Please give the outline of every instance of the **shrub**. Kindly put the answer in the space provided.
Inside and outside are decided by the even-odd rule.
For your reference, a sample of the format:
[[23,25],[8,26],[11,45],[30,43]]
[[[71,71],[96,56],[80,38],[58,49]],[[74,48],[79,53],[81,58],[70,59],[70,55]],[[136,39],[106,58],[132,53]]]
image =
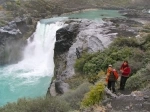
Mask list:
[[64,94],[64,95],[61,96],[61,100],[62,99],[68,102],[72,109],[78,110],[80,107],[80,103],[84,96],[84,94],[88,92],[89,90],[89,86],[91,86],[91,84],[89,83],[83,83],[83,84],[79,86],[76,90],[73,90],[69,92]]
[[66,111],[70,110],[70,108],[68,104],[64,101],[57,99],[53,97],[49,97],[45,98],[47,97],[44,98],[40,97],[42,98],[30,99],[24,99],[26,98],[22,99],[24,98],[18,100],[16,103],[9,103],[3,107],[0,108],[0,112],[68,112]]
[[148,64],[146,63],[150,62],[150,50],[148,50],[145,52],[145,56],[144,63]]
[[102,70],[106,71],[107,68],[109,64],[113,64],[115,69],[119,70],[120,67],[123,61],[124,60],[128,60],[131,68],[131,75],[134,74],[143,67],[150,61],[150,52],[148,48],[150,41],[150,35],[148,35],[142,38],[117,38],[108,48],[103,51],[92,54],[88,54],[88,53],[82,55],[82,58],[77,60],[75,65],[76,71],[78,71],[87,76],[90,82],[94,84],[97,80],[97,76],[98,72]]
[[150,34],[146,34],[148,35],[143,36],[141,40],[140,39],[141,43],[140,45],[143,50],[149,50],[150,46]]
[[132,37],[133,38],[120,37],[121,38],[116,38],[112,44],[111,43],[112,46],[123,47],[127,46],[130,47],[139,47],[139,43],[136,38]]
[[135,89],[141,88],[142,85],[141,76],[140,74],[136,74],[132,76],[127,80],[127,82],[126,87],[130,90],[137,90]]
[[75,89],[82,84],[83,84],[83,82],[87,81],[87,78],[81,75],[76,75],[71,78],[65,80],[65,82],[69,84],[70,89]]
[[143,61],[135,61],[134,58],[127,60],[129,61],[129,65],[131,69],[131,74],[130,72],[131,75],[134,74],[141,69],[144,65],[143,66]]
[[104,87],[105,89],[104,84],[100,83],[97,83],[97,84],[90,89],[90,90],[84,97],[81,104],[82,107],[93,106],[91,105],[97,104],[103,99],[104,95]]
[[[132,54],[131,49],[132,51],[132,48],[126,47],[123,48],[125,49],[121,49],[116,47],[112,47],[102,52],[98,52],[92,55],[88,54],[84,55],[83,54],[83,58],[80,59],[76,61],[75,68],[79,71],[85,74],[90,75],[94,75],[99,74],[97,73],[101,70],[106,70],[109,64],[113,64],[120,60],[123,60],[128,57]],[[91,57],[89,58],[84,58],[84,57]]]
[[148,86],[150,78],[149,71],[150,73],[150,67],[149,69],[150,65],[150,64],[147,64],[146,68],[144,68],[140,69],[137,73],[130,77],[127,81],[126,87],[131,90],[137,90],[135,89],[146,88],[144,87]]
[[88,81],[93,84],[99,80],[104,76],[105,76],[105,72],[101,70],[97,75],[92,75],[88,76]]
[[84,64],[90,60],[93,56],[93,54],[83,53],[82,57],[76,60],[75,66],[74,66],[76,71],[79,72],[81,72],[82,74],[83,70]]

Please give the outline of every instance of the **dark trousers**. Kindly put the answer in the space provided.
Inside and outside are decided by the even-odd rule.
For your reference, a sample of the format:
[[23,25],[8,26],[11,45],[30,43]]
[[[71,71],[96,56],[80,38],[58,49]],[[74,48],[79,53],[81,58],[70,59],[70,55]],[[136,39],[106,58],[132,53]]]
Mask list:
[[121,76],[120,87],[121,90],[124,90],[126,82],[128,78],[128,77]]
[[107,84],[108,89],[114,91],[112,92],[116,92],[115,87],[115,81],[108,81],[108,86]]

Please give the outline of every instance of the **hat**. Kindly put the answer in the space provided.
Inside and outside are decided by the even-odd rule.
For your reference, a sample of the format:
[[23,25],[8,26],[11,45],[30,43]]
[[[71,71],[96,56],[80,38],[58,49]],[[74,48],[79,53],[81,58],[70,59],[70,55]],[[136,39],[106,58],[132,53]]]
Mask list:
[[112,67],[112,65],[110,63],[108,67]]

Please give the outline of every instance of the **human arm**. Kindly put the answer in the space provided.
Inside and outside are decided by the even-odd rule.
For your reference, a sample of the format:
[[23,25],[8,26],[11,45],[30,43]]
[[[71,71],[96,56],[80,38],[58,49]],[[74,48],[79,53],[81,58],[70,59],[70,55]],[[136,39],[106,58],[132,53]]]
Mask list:
[[128,67],[124,69],[122,73],[124,75],[129,75],[131,70],[130,69],[129,67]]

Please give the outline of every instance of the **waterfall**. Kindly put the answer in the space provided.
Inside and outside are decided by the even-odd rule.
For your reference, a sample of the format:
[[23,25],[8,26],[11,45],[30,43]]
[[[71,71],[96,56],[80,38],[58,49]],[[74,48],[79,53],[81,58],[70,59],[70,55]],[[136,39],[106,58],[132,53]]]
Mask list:
[[13,70],[17,69],[18,71],[18,68],[22,70],[29,71],[31,71],[23,74],[19,74],[22,76],[20,77],[43,76],[48,76],[53,75],[54,65],[53,59],[54,53],[54,45],[56,40],[55,35],[56,35],[56,31],[64,25],[60,22],[58,22],[50,24],[42,24],[39,22],[38,22],[36,31],[34,34],[34,36],[29,38],[28,40],[28,44],[24,52],[24,56],[23,60],[14,66],[15,65],[11,65],[13,66]]
[[41,22],[37,22],[37,27],[35,32],[27,41],[27,45],[23,53],[23,57],[22,61],[18,62],[17,64],[9,65],[4,67],[0,67],[0,106],[6,104],[7,102],[11,102],[15,101],[19,98],[26,97],[36,97],[46,95],[47,90],[49,86],[51,79],[52,75],[53,77],[54,65],[53,59],[54,53],[54,46],[56,39],[55,35],[57,30],[65,25],[63,22],[57,22],[49,24]]

